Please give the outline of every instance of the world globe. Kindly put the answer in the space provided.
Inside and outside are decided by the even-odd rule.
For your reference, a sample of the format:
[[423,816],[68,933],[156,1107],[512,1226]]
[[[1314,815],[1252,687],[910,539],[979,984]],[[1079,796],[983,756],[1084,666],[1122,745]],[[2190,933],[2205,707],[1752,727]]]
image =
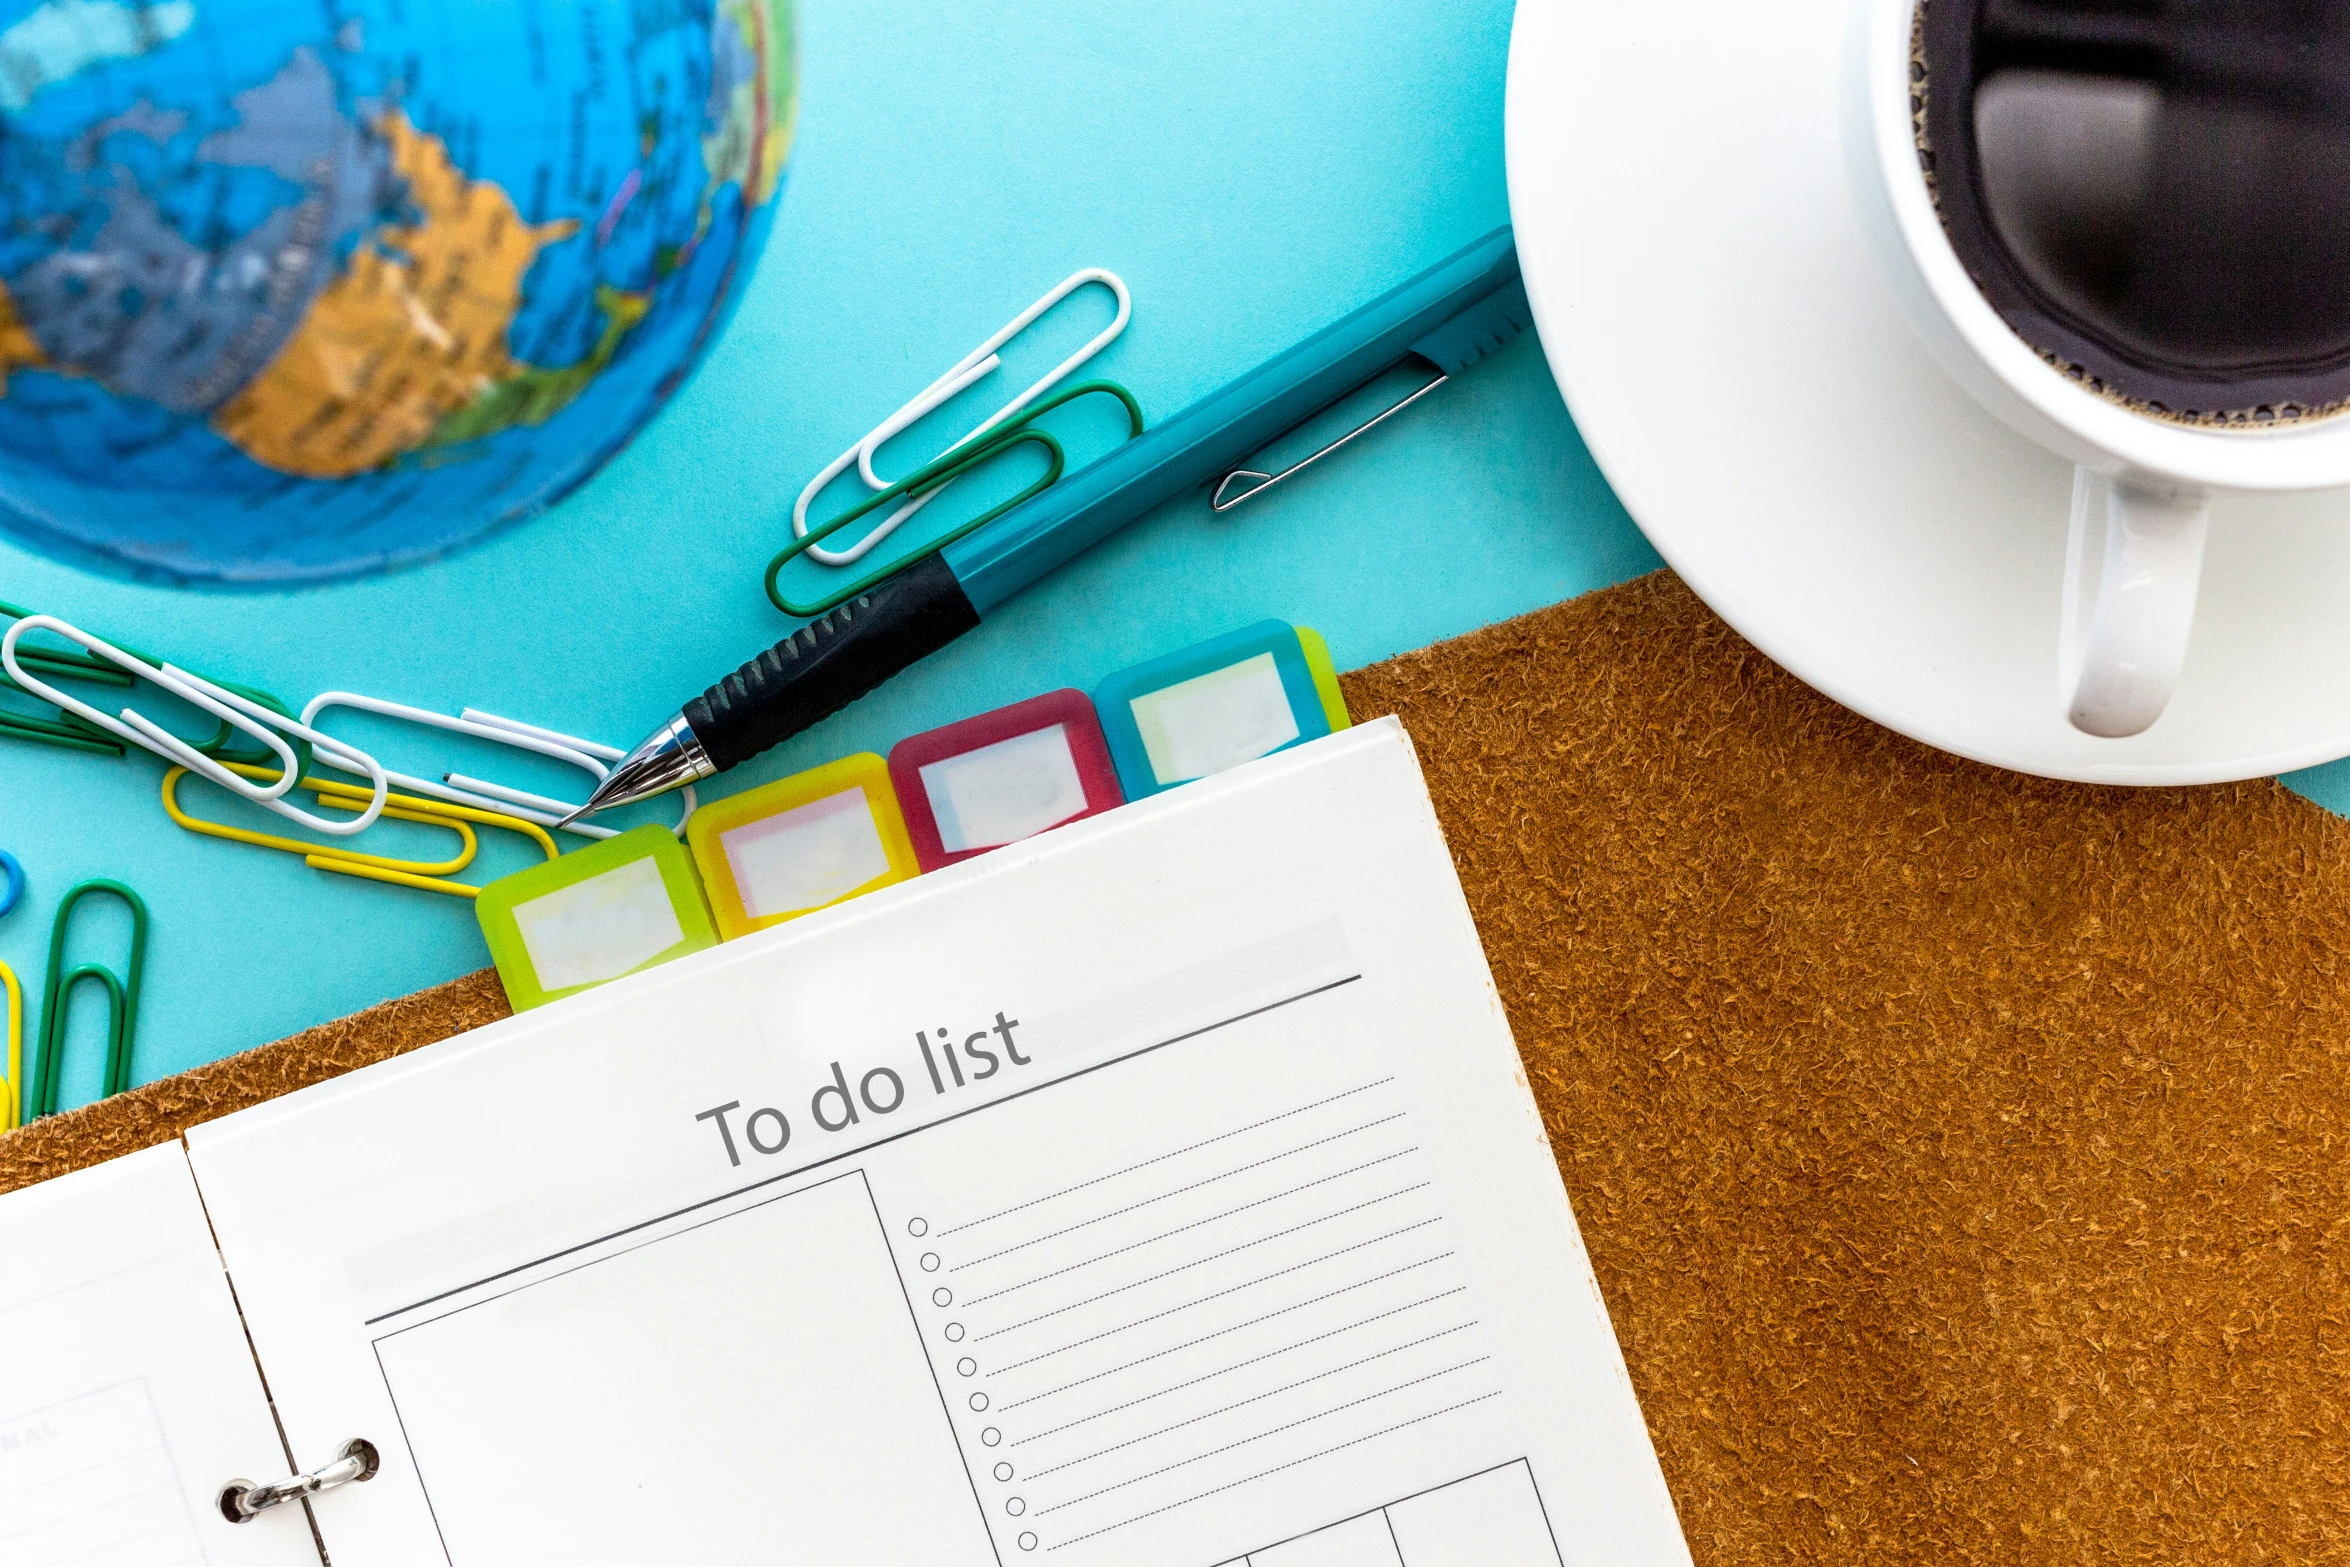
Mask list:
[[124,577],[256,589],[338,580],[427,560],[549,507],[623,446],[688,374],[740,298],[772,222],[797,105],[789,0],[0,0],[0,534],[53,557]]

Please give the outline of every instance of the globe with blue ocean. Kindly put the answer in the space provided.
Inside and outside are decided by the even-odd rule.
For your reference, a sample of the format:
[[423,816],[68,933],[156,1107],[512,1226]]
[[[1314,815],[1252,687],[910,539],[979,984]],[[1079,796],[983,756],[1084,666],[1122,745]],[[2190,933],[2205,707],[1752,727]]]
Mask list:
[[552,505],[628,441],[690,370],[742,295],[772,219],[795,120],[795,66],[789,0],[0,0],[0,535],[48,555],[109,574],[198,586],[268,588],[340,580],[434,558]]

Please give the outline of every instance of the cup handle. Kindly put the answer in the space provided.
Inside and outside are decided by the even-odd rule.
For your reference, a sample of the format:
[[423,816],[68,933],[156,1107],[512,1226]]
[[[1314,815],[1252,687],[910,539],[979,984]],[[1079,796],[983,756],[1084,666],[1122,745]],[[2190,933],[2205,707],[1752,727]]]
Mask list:
[[[2078,470],[2075,475],[2059,646],[2059,686],[2073,727],[2094,736],[2118,738],[2141,733],[2161,716],[2177,682],[2192,625],[2207,530],[2210,497],[2202,492]],[[2103,540],[2092,555],[2096,534]]]

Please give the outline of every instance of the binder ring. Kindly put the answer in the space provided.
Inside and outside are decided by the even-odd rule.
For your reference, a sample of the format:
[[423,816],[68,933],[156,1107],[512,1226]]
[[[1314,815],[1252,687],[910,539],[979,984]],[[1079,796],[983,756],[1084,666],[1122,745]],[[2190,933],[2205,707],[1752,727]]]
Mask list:
[[363,1438],[345,1443],[331,1463],[283,1482],[258,1483],[242,1479],[231,1480],[219,1493],[218,1504],[223,1517],[235,1524],[247,1523],[263,1511],[297,1500],[302,1500],[349,1483],[366,1482],[380,1469],[380,1457],[374,1445]]

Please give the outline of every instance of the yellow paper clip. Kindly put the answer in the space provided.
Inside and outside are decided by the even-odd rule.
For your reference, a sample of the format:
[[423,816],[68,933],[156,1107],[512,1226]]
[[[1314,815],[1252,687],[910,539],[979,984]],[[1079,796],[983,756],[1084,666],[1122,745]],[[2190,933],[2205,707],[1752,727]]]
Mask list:
[[[472,863],[479,844],[470,822],[501,828],[532,838],[552,861],[559,853],[551,836],[539,825],[516,817],[464,805],[397,794],[386,796],[383,816],[443,828],[458,834],[461,851],[444,861],[420,861],[359,853],[336,845],[323,845],[201,819],[188,814],[176,800],[177,786],[189,769],[176,767],[165,773],[161,788],[162,804],[173,821],[188,831],[302,856],[307,865],[323,871],[471,899],[477,897],[480,889],[448,877]],[[321,807],[359,812],[374,798],[371,789],[313,776],[301,779],[299,787],[316,795]],[[272,769],[229,763],[233,769],[254,779],[271,780],[278,776]]]
[[[21,985],[11,966],[0,961],[0,989],[5,995],[5,1074],[0,1076],[0,1131],[11,1130],[21,1124],[19,1090],[22,1079],[23,1001]],[[26,879],[20,863],[8,852],[0,849],[0,917],[11,912],[22,898]]]
[[13,1130],[20,1124],[18,1086],[22,1076],[22,1043],[23,1001],[20,983],[12,968],[0,961],[0,988],[5,990],[7,1015],[6,1026],[6,1076],[0,1078],[0,1130]]

